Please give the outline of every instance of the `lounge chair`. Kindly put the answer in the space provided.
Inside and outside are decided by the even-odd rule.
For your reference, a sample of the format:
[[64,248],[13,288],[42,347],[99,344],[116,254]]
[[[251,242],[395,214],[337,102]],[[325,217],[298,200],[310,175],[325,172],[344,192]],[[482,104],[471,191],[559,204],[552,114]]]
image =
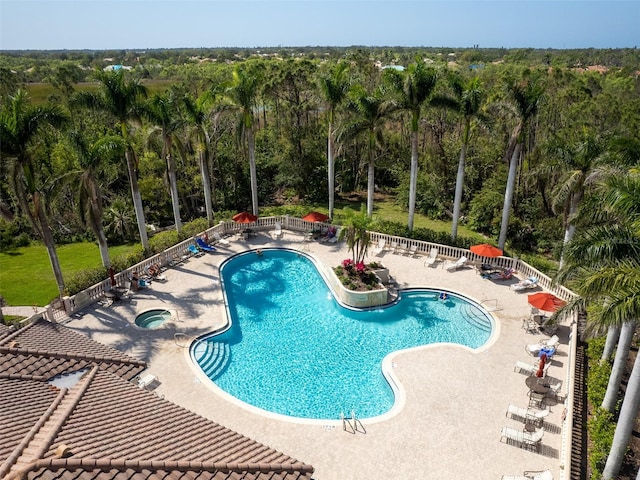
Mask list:
[[417,245],[411,245],[408,250],[405,250],[404,254],[411,257],[415,257],[417,254]]
[[190,255],[198,257],[204,255],[204,252],[194,245],[189,245],[189,246],[187,249]]
[[274,230],[271,233],[271,237],[274,239],[279,239],[283,238],[283,234],[282,227],[280,222],[276,222],[274,226]]
[[546,340],[542,340],[535,344],[529,344],[525,346],[526,351],[530,354],[534,356],[538,356],[542,348],[548,349],[553,348],[555,354],[555,350],[559,342],[559,338],[556,334],[550,338]]
[[437,255],[438,255],[438,251],[437,247],[432,247],[428,256],[424,263],[425,266],[431,266],[435,265],[438,260]]
[[398,242],[396,241],[392,241],[390,247],[390,249],[393,254],[397,253],[398,247]]
[[220,243],[218,244],[223,245],[227,246],[231,244],[230,243],[229,240],[222,238],[222,237],[219,232],[217,232],[217,231],[213,233],[214,238],[216,243]]
[[145,267],[145,272],[149,277],[149,278],[153,280],[162,282],[167,281],[167,277],[162,273],[161,268],[158,264],[153,264]]
[[382,238],[378,240],[378,244],[372,249],[372,251],[375,256],[379,256],[384,250],[386,243],[386,239]]
[[521,431],[508,427],[502,427],[501,438],[501,443],[504,439],[513,441],[519,444],[521,448],[539,450],[540,444],[544,434],[544,429],[540,428],[534,432]]
[[[531,376],[535,375],[539,370],[539,366],[520,361],[517,361],[515,366],[514,371],[518,373],[523,373],[527,374]],[[543,376],[545,376],[550,366],[551,362],[546,362],[543,368]]]
[[403,242],[404,243],[400,243],[394,251],[393,253],[400,255],[404,255],[407,251],[407,244]]
[[550,470],[546,470],[542,471],[527,471],[523,472],[523,475],[518,475],[514,476],[504,475],[500,478],[503,480],[553,480],[553,476]]
[[521,291],[538,287],[538,277],[530,277],[517,283],[510,286],[510,289],[516,291]]
[[209,245],[202,239],[197,237],[196,242],[198,248],[205,252],[212,253],[216,252],[217,250],[216,248]]
[[507,416],[526,423],[532,424],[538,427],[542,425],[543,419],[551,412],[547,406],[544,410],[540,410],[528,408],[524,408],[513,405],[509,405],[507,410],[506,415]]
[[502,272],[498,272],[491,274],[489,278],[493,280],[506,280],[511,279],[515,271],[516,270],[512,268],[508,268],[508,269]]
[[466,265],[467,261],[467,257],[466,256],[462,256],[455,262],[447,266],[447,270],[450,271],[455,271],[461,268]]

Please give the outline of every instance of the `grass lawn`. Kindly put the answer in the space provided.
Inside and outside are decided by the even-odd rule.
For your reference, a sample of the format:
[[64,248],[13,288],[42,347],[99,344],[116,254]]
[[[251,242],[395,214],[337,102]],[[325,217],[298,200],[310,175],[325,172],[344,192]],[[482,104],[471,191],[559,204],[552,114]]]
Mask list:
[[[0,294],[10,306],[29,306],[33,305],[44,306],[59,295],[45,246],[39,244],[13,250],[0,252]],[[85,242],[81,243],[62,245],[56,247],[64,278],[84,269],[99,267],[101,263],[98,246],[94,243]],[[409,215],[390,199],[382,199],[374,201],[374,217],[405,224]],[[422,227],[449,233],[451,229],[451,222],[431,220],[420,214],[415,215],[415,227]],[[337,199],[335,215],[338,222],[345,217],[343,210],[348,208],[358,211],[361,204],[367,201]],[[299,205],[291,209],[301,216],[311,210],[326,211],[326,205]],[[459,235],[477,238],[479,243],[487,240],[482,236],[460,225]],[[112,258],[123,254],[132,248],[130,245],[109,248]],[[265,207],[265,215],[271,215]]]
[[[44,306],[59,295],[46,248],[39,243],[28,247],[24,247],[0,253],[0,294],[8,304],[13,306],[30,305]],[[57,251],[64,277],[86,268],[94,268],[101,265],[99,250],[96,244],[87,242],[62,245],[57,247]],[[112,257],[124,254],[132,247],[126,245],[110,248],[110,253]]]

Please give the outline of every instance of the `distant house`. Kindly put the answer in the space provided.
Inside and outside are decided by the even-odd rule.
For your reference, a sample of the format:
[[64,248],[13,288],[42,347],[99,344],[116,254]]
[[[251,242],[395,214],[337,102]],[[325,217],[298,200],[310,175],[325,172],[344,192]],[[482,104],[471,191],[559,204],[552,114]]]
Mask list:
[[0,325],[0,479],[146,480],[156,479],[239,480],[311,480],[314,468],[170,402],[133,383],[146,368],[145,363],[61,325],[40,319],[18,330]]
[[113,64],[107,66],[102,69],[105,71],[117,71],[122,69],[123,70],[131,70],[134,68],[131,66],[127,66],[119,64]]

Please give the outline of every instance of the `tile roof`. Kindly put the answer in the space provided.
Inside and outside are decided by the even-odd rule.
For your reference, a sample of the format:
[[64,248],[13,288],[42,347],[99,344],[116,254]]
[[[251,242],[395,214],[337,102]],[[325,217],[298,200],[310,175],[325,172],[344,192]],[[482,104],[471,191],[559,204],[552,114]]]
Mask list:
[[117,374],[128,380],[132,379],[146,368],[146,363],[131,357],[113,348],[95,341],[58,324],[40,319],[7,335],[0,339],[0,378],[20,378],[40,380],[48,380],[59,375],[84,369],[96,364],[101,368]]
[[[312,467],[170,402],[127,381],[131,371],[126,368],[111,370],[113,365],[129,365],[134,360],[119,352],[97,343],[60,325],[40,321],[0,340],[0,478],[55,479],[123,479],[266,480],[310,480],[314,471]],[[76,370],[83,364],[87,370],[70,388],[57,388],[46,382],[47,376],[65,366]],[[46,367],[46,358],[52,366]]]

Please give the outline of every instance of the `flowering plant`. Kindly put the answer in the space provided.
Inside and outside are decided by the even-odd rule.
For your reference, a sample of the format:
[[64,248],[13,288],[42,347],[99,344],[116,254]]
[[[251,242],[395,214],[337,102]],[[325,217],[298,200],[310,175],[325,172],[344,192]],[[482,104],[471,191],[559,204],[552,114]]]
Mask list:
[[366,268],[364,262],[359,262],[355,264],[355,268],[358,273],[361,274],[365,272]]
[[349,269],[353,267],[354,263],[352,259],[348,258],[342,261],[342,265],[345,269]]

